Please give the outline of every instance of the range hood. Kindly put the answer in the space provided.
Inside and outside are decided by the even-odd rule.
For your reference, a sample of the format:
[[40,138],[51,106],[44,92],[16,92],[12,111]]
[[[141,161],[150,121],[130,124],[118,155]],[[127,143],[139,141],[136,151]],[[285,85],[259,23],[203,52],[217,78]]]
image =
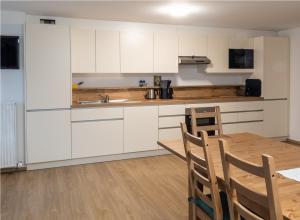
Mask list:
[[212,62],[205,56],[179,56],[179,64],[209,64]]

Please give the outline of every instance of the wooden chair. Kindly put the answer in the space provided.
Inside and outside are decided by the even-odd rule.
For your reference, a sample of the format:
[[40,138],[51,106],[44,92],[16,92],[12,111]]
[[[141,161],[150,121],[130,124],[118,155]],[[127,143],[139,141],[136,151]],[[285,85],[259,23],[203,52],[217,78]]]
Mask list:
[[[189,219],[197,220],[195,219],[199,218],[202,220],[210,219],[220,220],[227,219],[229,220],[228,213],[228,207],[227,202],[226,193],[220,194],[214,168],[212,159],[209,148],[207,142],[208,137],[207,132],[200,130],[201,138],[195,136],[187,132],[186,124],[182,123],[181,124],[182,133],[185,150],[187,161],[188,169],[189,191]],[[198,146],[203,149],[204,154],[204,158],[199,157],[192,152],[190,148],[191,144]],[[204,191],[204,187],[209,189],[210,194],[208,196]],[[222,202],[226,208],[223,216],[222,206]]]
[[[217,136],[222,136],[223,134],[222,124],[221,119],[220,109],[219,105],[214,107],[192,108],[190,109],[191,115],[191,122],[192,132],[195,136],[199,136],[200,129],[208,132],[214,131],[217,131]],[[202,120],[205,118],[214,118],[215,122],[215,124],[213,125],[199,126],[197,124],[197,120]]]
[[[234,155],[230,153],[229,146],[225,140],[220,139],[219,142],[226,186],[227,195],[231,219],[236,220],[242,218],[249,220],[260,220],[264,219],[271,220],[282,220],[283,218],[280,205],[276,181],[275,165],[273,157],[263,154],[262,157],[262,166],[257,165],[238,158]],[[232,176],[231,167],[234,166],[246,172],[259,177],[264,178],[266,187],[266,194],[256,192],[245,185]]]

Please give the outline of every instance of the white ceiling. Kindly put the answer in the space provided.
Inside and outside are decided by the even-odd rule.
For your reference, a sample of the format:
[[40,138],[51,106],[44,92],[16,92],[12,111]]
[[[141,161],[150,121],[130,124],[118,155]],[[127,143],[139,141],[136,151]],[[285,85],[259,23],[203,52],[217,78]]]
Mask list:
[[272,30],[276,31],[300,26],[300,1],[291,2],[283,1],[270,2],[270,1],[260,2],[256,1],[248,2],[243,1],[227,2],[223,1],[219,2],[212,1],[188,2],[191,4],[203,8],[200,12],[184,17],[177,18],[158,13],[157,9],[170,3],[167,1],[141,1],[135,2],[131,1],[96,1],[92,2],[74,1],[63,2],[39,1],[34,1],[30,2],[26,1],[2,1],[2,10],[7,10],[22,11],[32,15],[54,16],[80,18],[108,20],[121,21],[128,21],[154,23],[169,24],[203,26],[233,28],[239,28],[261,30]]

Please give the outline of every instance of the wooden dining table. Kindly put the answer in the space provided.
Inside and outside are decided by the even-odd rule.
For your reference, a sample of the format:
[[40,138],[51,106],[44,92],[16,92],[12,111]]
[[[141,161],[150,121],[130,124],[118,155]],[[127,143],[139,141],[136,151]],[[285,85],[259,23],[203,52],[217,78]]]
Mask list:
[[[276,171],[300,167],[300,147],[291,144],[249,133],[241,133],[237,134],[224,135],[221,137],[209,137],[208,144],[212,156],[216,174],[221,191],[224,187],[224,178],[218,141],[221,138],[229,142],[231,152],[242,159],[258,164],[262,164],[261,157],[262,154],[267,154],[273,156],[275,160]],[[280,202],[284,218],[292,220],[300,219],[300,182],[287,178],[277,173],[278,177],[277,180]],[[265,192],[265,183],[261,178],[255,177],[251,174],[247,174],[236,168],[233,172],[234,176],[245,182],[255,190],[259,192]],[[182,139],[176,140],[164,140],[158,141],[159,145],[171,152],[183,160],[186,160],[184,147]],[[196,146],[192,146],[191,148],[194,153],[201,157],[203,157],[202,149]]]

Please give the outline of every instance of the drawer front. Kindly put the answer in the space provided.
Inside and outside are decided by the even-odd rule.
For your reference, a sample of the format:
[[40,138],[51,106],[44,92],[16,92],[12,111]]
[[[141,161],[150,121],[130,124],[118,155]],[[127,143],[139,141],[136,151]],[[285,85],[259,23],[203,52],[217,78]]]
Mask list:
[[253,133],[258,135],[262,135],[263,127],[263,122],[249,122],[247,123],[243,123],[225,124],[223,126],[223,130],[224,134],[241,133],[246,132]]
[[180,123],[184,123],[185,121],[185,116],[173,116],[171,117],[160,117],[159,120],[159,128],[178,127],[180,127]]
[[263,122],[251,122],[247,123],[240,123],[236,124],[237,133],[238,132],[246,132],[253,133],[259,135],[263,135]]
[[263,110],[263,101],[249,101],[247,102],[235,102],[217,103],[210,103],[192,104],[191,104],[186,107],[207,107],[220,106],[221,113],[222,112],[229,112],[244,111]]
[[119,154],[123,153],[123,120],[109,120],[107,121],[96,121],[82,122],[72,123],[72,158],[79,158],[99,156],[106,155]]
[[74,121],[81,121],[92,120],[111,119],[119,119],[123,118],[123,107],[114,107],[112,108],[96,108],[76,109],[72,109],[71,112],[71,120]]
[[237,122],[238,120],[238,113],[222,113],[221,115],[221,119],[222,123],[230,123]]
[[238,121],[256,121],[263,120],[263,111],[256,111],[252,112],[241,112],[237,113],[238,115]]
[[184,105],[162,105],[160,106],[159,107],[159,116],[177,115],[183,115],[185,114],[185,110],[186,106]]
[[182,139],[181,128],[170,128],[166,129],[159,129],[159,140],[167,140]]

